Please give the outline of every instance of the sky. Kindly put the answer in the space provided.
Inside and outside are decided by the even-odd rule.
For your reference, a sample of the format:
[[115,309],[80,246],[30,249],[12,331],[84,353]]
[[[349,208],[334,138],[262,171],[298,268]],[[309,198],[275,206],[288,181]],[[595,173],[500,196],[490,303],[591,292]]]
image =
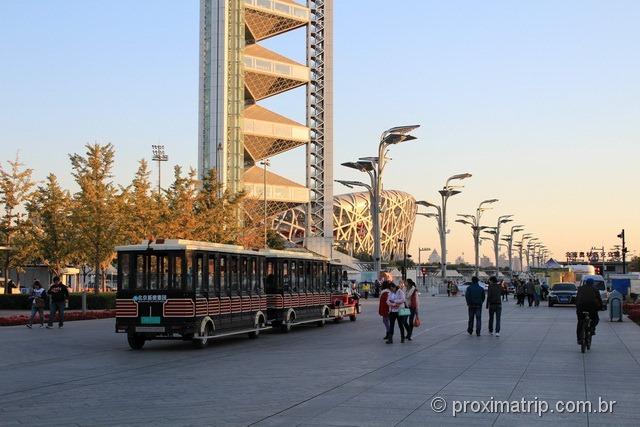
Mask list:
[[[640,154],[640,2],[633,0],[440,1],[406,0],[401,2],[334,0],[334,174],[336,179],[364,179],[339,163],[375,154],[380,132],[395,125],[419,124],[418,140],[392,147],[384,188],[409,192],[419,200],[434,201],[447,176],[463,172],[473,173],[461,194],[449,200],[448,255],[451,260],[462,254],[467,261],[474,260],[471,230],[453,221],[456,213],[473,213],[480,200],[499,199],[483,216],[483,225],[494,225],[499,215],[509,214],[550,248],[554,256],[562,260],[566,252],[618,244],[617,234],[625,227],[630,250],[640,249],[640,200],[637,189]],[[69,189],[73,186],[67,154],[82,152],[86,142],[113,143],[117,150],[115,179],[124,185],[132,178],[138,159],[151,157],[151,144],[164,144],[169,158],[165,173],[174,165],[197,166],[198,39],[199,7],[198,0],[109,0],[1,0],[0,9],[0,162],[20,156],[40,180],[53,171]],[[304,89],[298,89],[261,103],[279,113],[304,123]],[[266,40],[265,46],[304,63],[304,29]],[[272,159],[273,171],[304,183],[304,152],[301,148]],[[418,216],[409,252],[417,259],[417,247],[439,248],[434,221]],[[483,244],[482,254],[492,255],[490,244]],[[336,194],[347,191],[336,184]]]

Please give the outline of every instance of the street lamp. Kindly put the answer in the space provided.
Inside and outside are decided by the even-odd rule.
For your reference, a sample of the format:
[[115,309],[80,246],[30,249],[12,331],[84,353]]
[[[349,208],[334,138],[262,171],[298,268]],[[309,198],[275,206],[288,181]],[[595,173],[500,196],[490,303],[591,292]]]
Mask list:
[[161,163],[168,161],[168,157],[165,151],[165,145],[152,145],[152,161],[158,162],[158,195],[160,198],[161,190]]
[[443,285],[446,280],[447,248],[446,250],[447,220],[446,216],[447,202],[449,197],[462,193],[459,189],[464,187],[461,185],[455,186],[450,184],[452,181],[463,180],[473,176],[469,173],[461,173],[449,177],[446,181],[444,187],[438,192],[441,196],[441,206],[425,201],[418,201],[417,204],[427,207],[435,208],[438,214],[424,215],[424,216],[436,218],[437,224],[437,228],[440,240],[441,252],[441,278]]
[[520,273],[524,272],[523,265],[523,256],[524,242],[532,236],[532,234],[528,233],[521,235],[521,239],[519,243],[515,244],[515,245],[519,250],[519,256],[520,262],[519,260],[520,268]]
[[509,235],[503,237],[502,240],[507,242],[509,269],[510,278],[513,279],[513,273],[512,254],[514,235],[516,233],[524,230],[523,225],[514,225],[511,227],[511,231]]
[[471,226],[473,234],[474,240],[475,262],[475,276],[477,277],[479,273],[479,258],[480,234],[481,231],[489,227],[484,227],[480,225],[482,213],[490,208],[483,206],[492,204],[498,201],[498,199],[488,199],[481,202],[476,210],[476,215],[470,215],[458,214],[462,219],[456,220],[456,222],[463,223]]
[[270,159],[265,159],[259,163],[263,166],[263,207],[264,213],[263,211],[264,217],[264,248],[268,248],[267,239],[268,230],[267,219],[267,167],[270,166]]
[[510,218],[514,215],[503,215],[498,218],[496,227],[492,227],[489,229],[485,230],[485,233],[493,234],[494,253],[495,257],[496,277],[500,276],[499,275],[499,264],[498,260],[499,256],[500,236],[500,231],[501,225],[509,222],[514,221]]
[[380,222],[380,214],[381,194],[383,186],[382,179],[384,169],[388,159],[387,154],[391,145],[395,145],[403,142],[418,139],[409,133],[421,126],[419,125],[410,125],[390,128],[382,133],[378,145],[378,157],[363,157],[359,161],[343,163],[343,166],[358,170],[367,173],[371,180],[371,184],[369,188],[371,199],[371,211],[373,234],[373,248],[374,270],[377,278],[381,270],[382,244]]
[[398,243],[403,243],[403,261],[402,274],[402,278],[406,283],[407,267],[407,246],[406,239],[397,239]]

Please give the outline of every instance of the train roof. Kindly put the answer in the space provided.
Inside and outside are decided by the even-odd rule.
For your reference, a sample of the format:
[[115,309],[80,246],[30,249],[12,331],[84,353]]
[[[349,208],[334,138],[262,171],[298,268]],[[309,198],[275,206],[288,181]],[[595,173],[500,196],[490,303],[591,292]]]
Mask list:
[[321,260],[328,261],[328,259],[314,252],[301,248],[294,248],[286,250],[264,249],[249,249],[242,246],[208,242],[178,239],[159,239],[149,242],[144,241],[139,244],[118,246],[114,249],[119,252],[126,251],[146,251],[150,249],[155,250],[194,250],[213,251],[229,253],[257,255],[276,258],[297,258]]

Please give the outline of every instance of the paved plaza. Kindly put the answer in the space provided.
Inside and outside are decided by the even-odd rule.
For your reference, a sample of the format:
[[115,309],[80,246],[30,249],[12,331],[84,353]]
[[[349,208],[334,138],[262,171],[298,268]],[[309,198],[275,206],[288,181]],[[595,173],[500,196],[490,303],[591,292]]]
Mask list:
[[[519,308],[511,300],[504,306],[502,337],[488,336],[485,310],[483,336],[467,335],[464,298],[435,297],[423,299],[423,326],[416,330],[413,343],[385,345],[376,300],[366,301],[359,321],[319,327],[300,327],[288,334],[264,333],[256,340],[240,337],[218,341],[205,350],[195,350],[186,342],[151,342],[141,351],[129,351],[124,335],[114,334],[114,319],[70,322],[62,329],[45,330],[20,327],[0,327],[0,426],[23,425],[102,425],[339,426],[524,425],[639,425],[640,405],[638,398],[640,347],[640,328],[628,320],[620,324],[602,320],[590,354],[582,355],[575,341],[575,309],[560,307]],[[504,413],[452,413],[453,406],[465,401],[519,400],[545,401],[553,408],[557,401],[593,401],[592,411],[597,411],[598,399],[616,401],[612,413],[547,413],[543,415]],[[448,406],[441,414],[430,409],[435,397],[442,397]]]

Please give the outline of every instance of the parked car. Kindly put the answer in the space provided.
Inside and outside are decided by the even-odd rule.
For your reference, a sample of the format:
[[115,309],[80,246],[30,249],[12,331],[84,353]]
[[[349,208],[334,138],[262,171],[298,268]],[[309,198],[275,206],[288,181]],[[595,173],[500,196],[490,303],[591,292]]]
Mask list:
[[552,285],[548,297],[548,306],[552,307],[556,304],[576,304],[577,288],[574,283],[557,283]]
[[583,275],[581,279],[580,286],[584,285],[587,279],[592,279],[594,283],[593,282],[593,286],[599,291],[603,304],[602,310],[607,310],[608,302],[608,298],[609,294],[606,286],[604,278],[600,275]]

